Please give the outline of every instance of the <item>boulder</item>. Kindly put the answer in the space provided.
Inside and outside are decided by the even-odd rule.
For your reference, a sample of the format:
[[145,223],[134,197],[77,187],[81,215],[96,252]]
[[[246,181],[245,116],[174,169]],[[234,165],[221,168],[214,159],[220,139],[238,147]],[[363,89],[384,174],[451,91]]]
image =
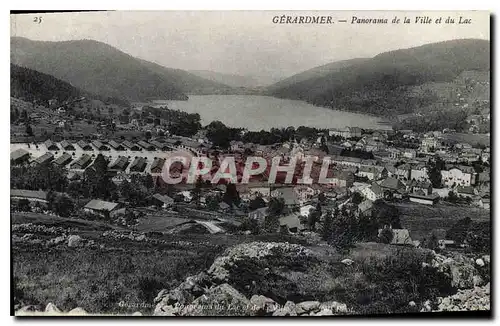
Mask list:
[[179,314],[179,306],[163,305],[162,306],[158,305],[157,305],[154,311],[154,315],[157,316],[175,316]]
[[319,309],[322,310],[330,310],[335,313],[347,313],[348,311],[347,305],[346,304],[335,301],[327,301],[329,302],[325,302],[321,303]]
[[320,310],[320,302],[316,301],[303,301],[305,302],[297,303],[296,306],[296,310],[299,315],[310,313],[312,311],[316,312]]
[[475,260],[476,265],[477,265],[481,267],[483,267],[485,264],[484,260],[480,258],[479,258]]
[[485,264],[490,264],[490,255],[484,255],[482,256],[482,260],[483,260]]
[[73,309],[68,312],[68,315],[87,315],[87,313],[84,309],[80,307],[77,307]]
[[250,301],[242,294],[228,284],[225,283],[209,289],[206,293],[192,301],[192,303],[184,307],[181,312],[181,316],[244,316],[249,315]]
[[52,303],[48,303],[45,309],[45,313],[61,313],[61,311],[56,305]]
[[160,302],[168,293],[169,291],[166,289],[162,289],[154,299],[154,303],[156,304]]
[[345,259],[341,261],[341,263],[347,266],[349,266],[353,264],[354,262],[353,260],[349,259]]
[[251,305],[250,309],[252,310],[253,314],[260,316],[265,315],[269,315],[273,313],[277,308],[277,303],[273,300],[269,298],[262,295],[253,295],[250,300],[250,305]]
[[164,296],[162,300],[161,300],[159,304],[164,305],[168,305],[172,306],[177,304],[180,305],[184,305],[190,303],[194,298],[194,296],[188,291],[181,288],[177,287]]
[[410,307],[415,307],[416,305],[416,303],[414,301],[410,301],[409,304]]
[[295,303],[291,302],[292,301],[287,301],[283,307],[276,310],[272,315],[273,316],[297,316],[296,306]]
[[132,316],[143,316],[143,314],[139,311],[137,311],[133,313]]
[[59,236],[55,238],[54,238],[50,240],[49,240],[48,244],[52,245],[56,245],[62,243],[66,241],[66,237],[64,236]]
[[321,309],[317,314],[316,312],[315,316],[329,316],[334,315],[334,312],[330,309],[329,309],[325,308],[327,309]]
[[38,308],[36,306],[32,305],[27,305],[29,306],[24,306],[15,312],[15,316],[20,316],[31,315],[37,312],[38,310]]
[[71,235],[68,237],[68,241],[67,243],[68,247],[78,247],[82,245],[83,244],[83,240],[80,236],[76,235]]

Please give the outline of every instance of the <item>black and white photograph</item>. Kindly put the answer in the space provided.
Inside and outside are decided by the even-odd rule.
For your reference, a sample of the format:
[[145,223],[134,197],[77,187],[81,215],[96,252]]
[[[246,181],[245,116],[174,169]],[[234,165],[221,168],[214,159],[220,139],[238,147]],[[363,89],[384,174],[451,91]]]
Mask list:
[[78,317],[105,316],[142,318],[215,317],[223,316],[308,318],[377,317],[491,317],[490,297],[492,236],[491,169],[491,12],[482,11],[172,10],[106,10],[98,11],[10,12],[10,191],[11,315],[18,317]]

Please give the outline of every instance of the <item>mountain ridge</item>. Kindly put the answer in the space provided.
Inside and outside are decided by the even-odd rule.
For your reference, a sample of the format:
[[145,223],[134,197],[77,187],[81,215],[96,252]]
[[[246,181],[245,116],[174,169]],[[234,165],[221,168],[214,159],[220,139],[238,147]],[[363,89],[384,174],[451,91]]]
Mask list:
[[130,101],[137,101],[153,99],[187,99],[186,94],[194,93],[198,94],[220,92],[218,93],[231,92],[231,87],[198,77],[183,70],[164,67],[155,63],[134,57],[106,43],[89,39],[54,42],[46,41],[35,41],[25,38],[11,37],[11,63],[51,75],[89,92],[105,96],[124,98]]

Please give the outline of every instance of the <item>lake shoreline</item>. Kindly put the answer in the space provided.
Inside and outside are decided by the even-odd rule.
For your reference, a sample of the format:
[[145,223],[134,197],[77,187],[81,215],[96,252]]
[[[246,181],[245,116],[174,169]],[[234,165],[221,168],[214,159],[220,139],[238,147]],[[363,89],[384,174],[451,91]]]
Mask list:
[[230,127],[247,129],[251,131],[269,130],[273,128],[281,128],[305,126],[323,129],[353,127],[359,127],[363,129],[372,129],[385,130],[392,129],[391,122],[385,117],[318,106],[299,100],[283,99],[267,95],[190,95],[188,101],[162,100],[156,100],[143,104],[158,107],[166,106],[170,109],[178,110],[190,113],[197,113],[201,115],[203,125],[207,125],[213,121],[220,121]]

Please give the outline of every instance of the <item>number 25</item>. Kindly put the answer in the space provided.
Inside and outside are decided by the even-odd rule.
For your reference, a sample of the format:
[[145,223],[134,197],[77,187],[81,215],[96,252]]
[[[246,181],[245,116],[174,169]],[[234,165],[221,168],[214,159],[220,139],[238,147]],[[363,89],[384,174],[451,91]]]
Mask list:
[[40,16],[36,17],[35,16],[33,22],[40,24],[42,21],[42,17]]

